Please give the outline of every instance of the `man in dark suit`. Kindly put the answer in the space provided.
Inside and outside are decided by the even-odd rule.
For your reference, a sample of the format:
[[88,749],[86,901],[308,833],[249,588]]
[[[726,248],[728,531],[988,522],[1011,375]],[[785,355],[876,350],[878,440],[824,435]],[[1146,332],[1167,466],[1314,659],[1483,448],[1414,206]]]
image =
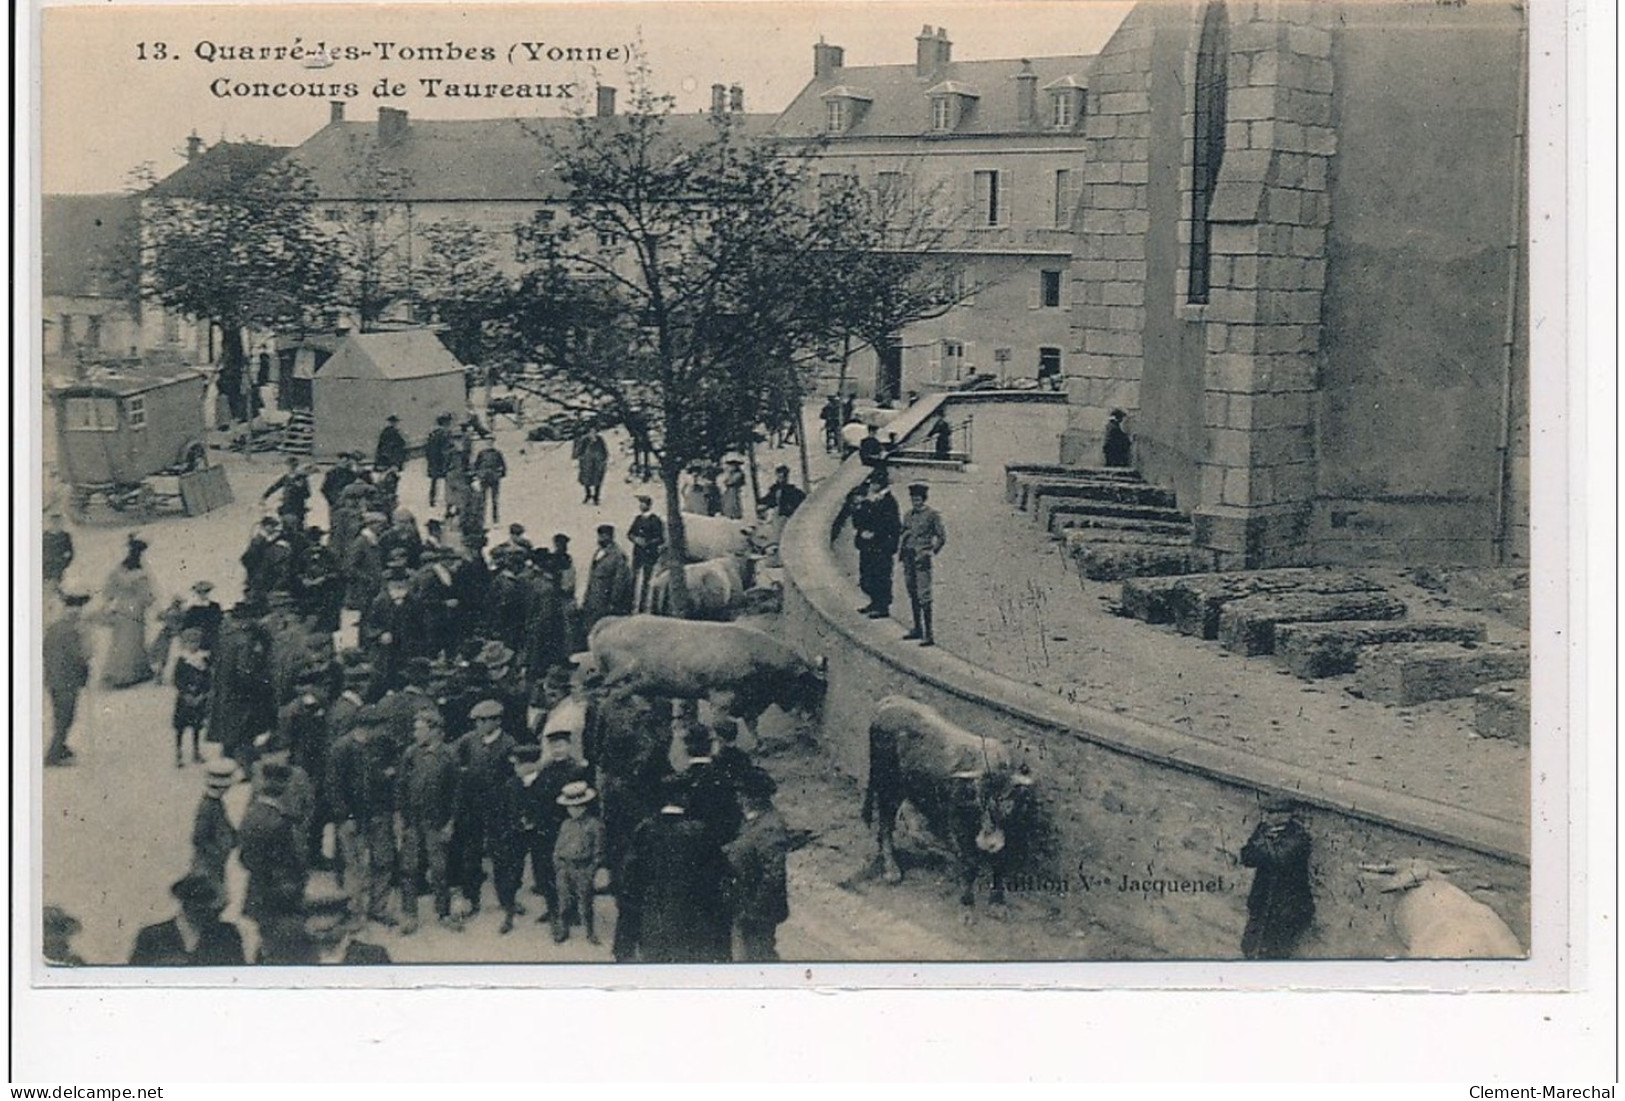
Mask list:
[[53,715],[53,735],[45,757],[45,764],[54,766],[69,763],[75,756],[67,744],[67,738],[75,718],[79,696],[89,678],[89,661],[80,627],[80,611],[90,598],[86,594],[69,594],[64,597],[62,613],[46,627],[43,638],[43,658],[45,685],[51,700]]
[[652,511],[652,497],[641,494],[637,496],[639,513],[628,526],[628,536],[632,546],[632,565],[637,611],[646,611],[649,597],[648,589],[665,544],[664,526],[661,518]]
[[776,946],[777,927],[789,918],[786,859],[790,847],[787,831],[771,801],[777,785],[765,771],[752,767],[739,774],[738,787],[745,817],[738,838],[724,848],[730,867],[728,893],[743,962],[777,962],[779,958]]
[[138,932],[129,962],[133,966],[240,966],[246,962],[240,933],[234,926],[221,921],[219,916],[226,904],[222,889],[206,875],[190,873],[171,886],[171,893],[180,901],[181,913],[171,920],[144,927]]
[[600,525],[597,530],[598,545],[591,562],[583,603],[584,630],[589,633],[596,622],[603,617],[629,615],[632,611],[633,584],[631,570],[625,556],[615,542],[613,525]]
[[453,419],[451,414],[443,412],[437,416],[435,427],[429,432],[425,445],[425,455],[429,485],[429,507],[435,507],[440,483],[445,477],[451,462],[458,461],[451,424]]
[[53,509],[48,516],[48,525],[43,534],[43,554],[44,576],[48,588],[59,587],[66,570],[75,557],[72,537],[63,527],[63,514],[58,510]]
[[398,427],[399,417],[392,414],[387,417],[385,427],[381,430],[375,450],[374,466],[398,471],[404,467],[407,456],[407,442]]

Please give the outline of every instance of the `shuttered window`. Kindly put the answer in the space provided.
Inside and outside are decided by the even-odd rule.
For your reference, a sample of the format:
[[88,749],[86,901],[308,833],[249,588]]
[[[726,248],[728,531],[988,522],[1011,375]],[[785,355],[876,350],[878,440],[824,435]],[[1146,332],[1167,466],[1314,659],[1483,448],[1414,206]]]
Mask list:
[[999,173],[995,171],[978,171],[973,174],[973,225],[991,227],[1002,224],[1003,214],[999,182]]

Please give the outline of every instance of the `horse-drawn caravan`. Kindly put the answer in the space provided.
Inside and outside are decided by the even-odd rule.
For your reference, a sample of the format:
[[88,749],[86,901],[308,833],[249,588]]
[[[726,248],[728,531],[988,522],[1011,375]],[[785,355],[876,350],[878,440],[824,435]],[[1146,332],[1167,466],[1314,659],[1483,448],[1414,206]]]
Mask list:
[[56,386],[49,392],[55,415],[57,470],[68,489],[68,505],[76,516],[83,517],[98,497],[116,512],[148,515],[167,505],[195,515],[230,502],[230,490],[221,468],[209,466],[204,399],[207,376],[191,369],[157,374],[102,374]]

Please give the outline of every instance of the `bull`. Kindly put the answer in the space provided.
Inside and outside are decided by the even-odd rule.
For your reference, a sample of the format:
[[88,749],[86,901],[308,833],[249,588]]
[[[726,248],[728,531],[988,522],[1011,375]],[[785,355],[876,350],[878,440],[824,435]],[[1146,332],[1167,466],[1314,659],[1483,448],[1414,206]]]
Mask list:
[[786,645],[758,630],[728,623],[709,623],[644,615],[600,619],[589,636],[588,645],[606,689],[619,689],[642,696],[691,700],[708,699],[718,711],[742,721],[754,740],[759,717],[772,705],[808,721],[818,721],[827,685],[824,661],[814,665]]
[[1362,872],[1385,877],[1379,889],[1384,893],[1402,893],[1392,915],[1393,924],[1409,958],[1430,959],[1477,959],[1522,958],[1528,954],[1516,935],[1493,910],[1444,878],[1453,869],[1437,868],[1425,860],[1414,859],[1401,864],[1361,864]]
[[[724,619],[743,602],[746,593],[754,586],[758,556],[730,554],[683,566],[684,576],[689,602],[690,617],[696,619]],[[671,607],[669,566],[655,572],[650,584],[650,612],[665,616],[674,614]]]
[[1028,839],[1035,807],[1033,781],[1025,766],[1016,768],[1004,742],[959,727],[925,704],[897,695],[880,700],[869,727],[869,775],[862,810],[863,822],[876,828],[879,864],[886,881],[897,884],[903,878],[894,849],[895,821],[903,801],[911,802],[934,832],[951,844],[962,886],[961,903],[971,906],[980,866],[987,865],[993,903],[1003,902],[1006,874],[1012,862],[1012,850]]
[[686,549],[686,562],[700,562],[726,556],[760,555],[766,552],[769,542],[764,531],[753,523],[732,518],[684,514],[683,521]]

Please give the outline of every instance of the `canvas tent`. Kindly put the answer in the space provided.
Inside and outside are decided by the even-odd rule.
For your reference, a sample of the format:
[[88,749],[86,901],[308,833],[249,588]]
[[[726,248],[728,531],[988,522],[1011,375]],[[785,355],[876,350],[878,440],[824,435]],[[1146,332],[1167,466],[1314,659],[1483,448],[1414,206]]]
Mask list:
[[388,415],[400,417],[399,428],[411,446],[421,446],[440,412],[450,412],[460,419],[467,408],[464,368],[429,329],[347,335],[332,356],[316,372],[313,385],[313,455],[328,459],[344,451],[359,451],[370,458]]

